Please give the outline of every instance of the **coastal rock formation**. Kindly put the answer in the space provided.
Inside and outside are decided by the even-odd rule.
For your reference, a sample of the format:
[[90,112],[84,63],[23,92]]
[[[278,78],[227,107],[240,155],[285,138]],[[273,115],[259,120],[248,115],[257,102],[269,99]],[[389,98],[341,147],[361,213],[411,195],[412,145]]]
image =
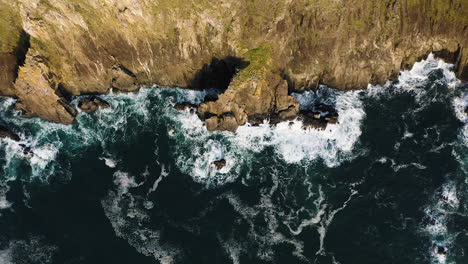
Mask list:
[[[394,78],[401,69],[407,68],[431,52],[455,64],[457,77],[468,80],[468,2],[464,0],[387,0],[377,1],[355,0],[278,1],[262,0],[197,0],[185,1],[163,0],[99,0],[0,0],[0,94],[19,98],[19,108],[30,116],[36,116],[56,122],[73,123],[74,112],[65,99],[71,95],[108,93],[111,88],[123,92],[136,90],[142,85],[157,85],[170,87],[203,88],[228,88],[216,102],[200,106],[201,110],[211,116],[204,116],[210,128],[232,130],[249,119],[274,118],[281,114],[285,120],[296,112],[296,103],[289,97],[284,95],[286,79],[288,91],[301,91],[315,88],[320,83],[342,90],[366,88],[368,83],[376,84]],[[248,68],[240,62],[254,63],[249,56],[259,50],[268,50],[268,66],[259,79],[242,77]],[[236,73],[236,69],[240,70],[231,83],[228,82]]]
[[200,106],[198,110],[199,115],[202,120],[206,120],[207,130],[219,130],[236,131],[238,126],[245,124],[248,120],[269,118],[272,115],[278,116],[282,120],[287,120],[295,117],[299,110],[299,105],[294,98],[288,95],[288,86],[287,81],[280,78],[278,74],[271,73],[271,58],[269,54],[269,50],[265,48],[260,48],[250,51],[243,56],[251,63],[247,67],[241,70],[234,78],[226,91],[219,96],[218,100],[205,103]]
[[20,141],[20,137],[12,131],[7,127],[3,125],[0,125],[0,138],[9,138],[15,141]]
[[26,117],[37,116],[49,121],[70,124],[73,122],[76,115],[76,110],[70,106],[67,102],[56,93],[57,89],[56,84],[51,79],[52,77],[46,65],[42,63],[34,61],[28,61],[24,66],[20,67],[17,80],[14,86],[15,87],[16,95],[19,99],[16,105],[16,108],[22,111]]
[[220,170],[226,166],[226,160],[224,159],[219,159],[221,160],[217,160],[213,162],[213,163],[217,169],[218,170]]
[[85,98],[81,100],[78,104],[78,107],[83,111],[87,113],[95,112],[96,111],[100,108],[109,108],[110,106],[110,104],[104,100],[98,97],[93,96],[91,97]]

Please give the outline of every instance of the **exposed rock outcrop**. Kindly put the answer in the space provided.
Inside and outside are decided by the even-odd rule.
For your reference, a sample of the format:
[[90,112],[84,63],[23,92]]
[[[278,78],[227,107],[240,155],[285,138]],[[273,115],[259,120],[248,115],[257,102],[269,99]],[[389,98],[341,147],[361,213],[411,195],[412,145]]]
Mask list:
[[301,110],[297,117],[303,122],[303,127],[309,127],[322,130],[326,128],[327,124],[334,124],[338,123],[338,114],[336,110],[331,106],[322,104],[319,104],[314,107],[316,111],[306,110]]
[[15,88],[16,94],[19,100],[16,104],[16,108],[22,111],[24,115],[30,117],[37,116],[49,121],[70,124],[73,122],[76,115],[76,110],[70,106],[68,104],[63,98],[59,97],[56,93],[57,88],[55,83],[51,79],[51,75],[48,71],[48,67],[44,63],[38,62],[30,58],[26,64],[20,68],[17,81],[15,83]]
[[96,111],[100,108],[109,108],[110,106],[110,104],[106,101],[98,97],[94,96],[86,98],[85,98],[81,100],[78,104],[78,107],[83,111],[87,113],[95,112]]
[[[51,121],[69,123],[73,122],[73,112],[62,97],[63,92],[72,95],[106,93],[111,89],[122,91],[135,91],[142,85],[156,84],[171,87],[203,88],[214,86],[225,88],[236,68],[243,68],[241,61],[249,61],[249,51],[267,46],[269,51],[269,66],[259,80],[236,77],[224,94],[220,95],[218,102],[201,107],[203,112],[213,114],[205,117],[212,128],[230,130],[254,117],[286,118],[293,116],[297,110],[291,98],[283,95],[283,79],[288,81],[289,90],[301,91],[316,87],[319,82],[340,89],[366,88],[368,83],[383,83],[431,52],[455,64],[457,77],[468,80],[468,2],[464,0],[316,0],[273,1],[267,0],[223,0],[215,3],[207,0],[177,1],[169,0],[103,0],[99,1],[89,0],[72,1],[64,0],[0,0],[0,94],[18,97],[25,112]],[[25,65],[20,62],[24,44],[21,35],[30,37]],[[244,76],[246,67],[237,74]],[[26,72],[34,73],[34,78],[29,77]]]
[[7,127],[3,125],[0,125],[0,138],[9,138],[15,141],[20,141],[20,137],[12,131]]
[[279,74],[271,72],[272,64],[269,48],[259,48],[248,52],[244,56],[250,63],[247,67],[243,69],[235,76],[227,90],[219,96],[218,100],[202,104],[198,110],[199,115],[202,120],[206,120],[207,130],[219,130],[236,131],[238,126],[243,125],[250,120],[266,119],[271,116],[275,116],[282,120],[294,119],[299,110],[299,105],[294,98],[288,95],[288,86],[287,81],[280,78]]
[[191,103],[185,102],[181,102],[183,103],[179,103],[175,104],[174,108],[179,111],[183,111],[187,109],[189,109],[191,113],[194,113],[198,107],[197,105]]
[[213,163],[218,170],[220,170],[226,166],[226,160],[224,159],[219,159],[221,160],[217,160],[213,162]]

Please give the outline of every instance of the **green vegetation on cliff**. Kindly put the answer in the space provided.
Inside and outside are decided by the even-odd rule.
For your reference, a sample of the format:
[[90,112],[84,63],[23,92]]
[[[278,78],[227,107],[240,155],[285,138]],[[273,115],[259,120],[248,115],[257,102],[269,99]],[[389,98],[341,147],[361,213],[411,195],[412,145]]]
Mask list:
[[18,10],[11,6],[0,2],[0,52],[6,52],[10,53],[14,51],[17,47],[19,40],[20,42],[20,37],[22,29],[21,18],[19,14]]
[[[273,94],[267,83],[279,83],[278,78],[287,77],[290,90],[312,89],[320,83],[343,90],[366,88],[368,83],[381,83],[395,76],[398,71],[431,52],[436,52],[457,65],[457,77],[468,79],[468,0],[383,0],[379,1],[357,0],[302,0],[286,1],[254,0],[158,0],[98,0],[0,0],[0,52],[14,52],[24,25],[24,31],[31,36],[29,54],[31,67],[41,65],[44,74],[51,77],[47,80],[71,94],[104,93],[117,86],[120,91],[131,90],[124,87],[157,84],[162,86],[193,87],[195,77],[215,59],[222,60],[229,57],[242,58],[250,63],[236,74],[230,86],[240,88],[245,96],[261,96]],[[224,72],[232,76],[232,66],[219,63],[220,69],[210,69],[216,72]],[[266,103],[253,100],[238,105]],[[10,76],[4,83],[11,86]]]
[[234,78],[231,85],[235,86],[240,85],[248,80],[255,81],[259,81],[264,80],[268,71],[271,66],[271,52],[269,48],[263,47],[253,49],[244,54],[244,59],[248,61],[249,65],[245,68],[239,71]]

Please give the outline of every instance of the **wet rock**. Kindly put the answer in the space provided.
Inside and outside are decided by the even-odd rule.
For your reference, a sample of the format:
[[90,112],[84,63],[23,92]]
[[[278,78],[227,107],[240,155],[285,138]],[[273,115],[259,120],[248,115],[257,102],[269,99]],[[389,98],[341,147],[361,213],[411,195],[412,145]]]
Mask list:
[[319,130],[323,130],[325,129],[327,125],[327,121],[320,115],[321,114],[316,112],[305,110],[301,110],[298,116],[298,119],[302,121],[304,129],[305,128],[314,128]]
[[207,119],[206,125],[210,131],[217,130],[236,131],[238,127],[243,125],[248,121],[251,125],[256,126],[262,124],[265,120],[269,120],[271,124],[276,124],[283,121],[289,121],[295,119],[299,110],[299,105],[294,98],[288,95],[288,86],[286,81],[281,79],[278,75],[271,72],[265,72],[266,77],[262,80],[252,79],[247,78],[241,81],[237,79],[233,81],[226,92],[220,95],[217,100],[204,103],[198,108],[199,115],[202,120]]
[[299,119],[303,121],[304,127],[311,127],[322,130],[326,128],[327,124],[334,124],[338,123],[338,118],[339,116],[336,110],[332,106],[324,104],[318,104],[314,106],[315,111],[309,110],[301,110],[299,114]]
[[219,159],[221,160],[217,160],[213,162],[213,163],[218,170],[220,170],[226,166],[226,160],[224,159]]
[[32,151],[31,147],[28,146],[24,144],[20,144],[20,145],[23,149],[23,154],[29,156],[33,154]]
[[225,115],[220,119],[218,119],[220,122],[218,126],[219,129],[225,131],[235,132],[237,130],[238,126],[236,118],[232,115]]
[[338,123],[338,114],[330,114],[326,116],[325,115],[325,120],[327,123],[334,124]]
[[78,106],[81,110],[87,113],[95,112],[96,111],[100,108],[109,108],[110,106],[110,104],[104,100],[98,97],[92,96],[94,97],[90,97],[82,99],[79,103]]
[[213,131],[217,130],[234,132],[237,130],[238,126],[237,120],[233,114],[226,114],[220,117],[216,116],[213,116],[205,120],[205,124],[207,128],[209,131]]
[[264,115],[253,115],[248,117],[248,123],[253,126],[258,126],[264,123],[264,120],[267,119]]
[[186,102],[181,102],[183,103],[179,103],[175,104],[174,109],[176,109],[178,111],[186,111],[184,110],[189,109],[191,114],[195,113],[198,106],[194,104]]
[[441,246],[437,247],[437,254],[442,255],[446,255],[447,253],[447,249],[444,247]]
[[9,129],[8,127],[1,125],[0,126],[0,138],[9,138],[15,141],[20,141],[20,137]]
[[288,109],[280,111],[278,115],[279,119],[282,121],[289,121],[294,120],[297,116],[297,110],[295,106],[293,105],[292,105],[288,107]]
[[323,113],[336,113],[336,111],[332,106],[320,103],[321,104],[317,104],[313,107],[318,111],[319,111]]

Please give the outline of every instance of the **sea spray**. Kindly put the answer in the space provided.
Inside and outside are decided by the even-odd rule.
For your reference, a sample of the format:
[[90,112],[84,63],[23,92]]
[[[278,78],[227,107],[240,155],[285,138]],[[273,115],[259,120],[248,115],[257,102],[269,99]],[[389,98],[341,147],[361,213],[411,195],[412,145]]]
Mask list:
[[[97,206],[99,213],[92,225],[109,225],[116,234],[108,241],[121,241],[134,251],[166,263],[192,263],[201,259],[215,263],[244,262],[289,263],[300,262],[335,263],[360,262],[365,255],[370,260],[384,259],[393,263],[463,263],[465,236],[459,223],[465,221],[467,213],[466,172],[466,88],[454,78],[450,66],[430,56],[411,70],[402,72],[398,81],[381,86],[370,86],[367,91],[340,92],[321,85],[318,90],[292,95],[300,102],[303,109],[313,109],[319,102],[334,106],[339,114],[338,124],[329,124],[324,130],[304,129],[299,119],[271,126],[267,120],[259,126],[244,125],[236,132],[208,132],[196,114],[188,110],[179,111],[173,108],[178,103],[199,103],[218,92],[149,87],[132,94],[111,94],[102,96],[112,107],[89,114],[79,112],[76,123],[71,126],[48,123],[38,119],[23,119],[13,108],[14,99],[2,99],[2,117],[21,137],[20,142],[1,140],[2,184],[0,190],[4,197],[2,214],[20,213],[21,200],[8,201],[7,196],[19,190],[13,183],[20,180],[26,193],[29,182],[40,180],[45,184],[58,175],[68,175],[63,181],[67,189],[62,200],[66,203],[75,198],[65,195],[76,187],[77,211],[95,195],[95,186],[106,186],[98,191]],[[82,246],[87,248],[88,236],[61,229],[65,236],[85,238]],[[51,204],[50,219],[64,219]],[[11,256],[12,249],[0,248],[0,256]],[[223,158],[227,164],[219,169],[212,163]],[[31,196],[25,194],[23,202],[27,205]],[[100,229],[95,229],[99,237],[106,236]],[[91,168],[81,171],[75,167]],[[88,174],[97,168],[95,175]]]

